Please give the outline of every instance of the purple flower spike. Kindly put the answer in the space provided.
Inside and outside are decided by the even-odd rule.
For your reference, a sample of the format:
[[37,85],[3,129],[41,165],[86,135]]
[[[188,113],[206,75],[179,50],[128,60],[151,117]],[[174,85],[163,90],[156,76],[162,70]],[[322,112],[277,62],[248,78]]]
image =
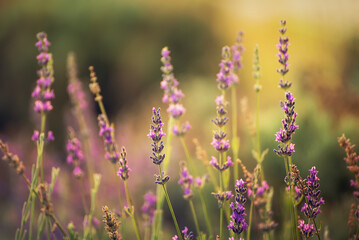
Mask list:
[[301,210],[307,217],[311,219],[315,219],[317,215],[321,212],[320,207],[324,202],[323,198],[321,197],[320,196],[319,183],[319,179],[317,176],[318,171],[317,171],[315,167],[314,166],[309,170],[310,174],[307,178],[308,191],[308,195],[306,196],[308,204],[306,202],[304,205],[301,209]]
[[238,82],[238,78],[236,74],[234,74],[233,70],[234,66],[233,63],[230,58],[230,47],[226,46],[222,48],[222,59],[220,65],[219,63],[220,69],[220,70],[218,74],[217,75],[218,88],[223,90],[227,89],[230,85],[235,84]]
[[126,150],[123,146],[122,148],[122,151],[120,156],[119,165],[119,172],[118,170],[117,175],[121,177],[123,181],[126,181],[129,177],[129,172],[132,170],[128,167],[126,158],[127,154]]
[[32,136],[32,141],[38,141],[39,139],[39,131],[35,130],[34,131],[34,132]]
[[288,65],[289,56],[288,52],[289,38],[286,36],[284,36],[287,30],[286,27],[286,21],[282,19],[281,23],[281,27],[279,31],[281,35],[279,38],[279,42],[277,46],[279,53],[277,54],[278,58],[278,62],[281,64],[281,68],[276,70],[280,75],[281,73],[282,78],[279,83],[279,87],[286,90],[287,89],[291,87],[292,83],[288,81],[284,81],[284,77],[289,70]]
[[183,196],[186,200],[192,197],[192,190],[191,190],[193,182],[193,178],[188,172],[188,170],[184,162],[181,165],[181,167],[180,178],[178,182],[184,190],[184,194]]
[[38,72],[39,78],[35,87],[32,93],[32,97],[35,99],[34,108],[35,112],[40,113],[46,113],[52,110],[52,103],[49,101],[55,97],[54,91],[50,88],[53,81],[53,74],[51,58],[52,58],[51,54],[47,52],[50,44],[47,39],[46,33],[42,32],[37,34],[38,41],[35,45],[38,49],[40,53],[37,57],[37,59],[41,68]]
[[161,119],[160,113],[160,109],[159,107],[157,111],[154,107],[152,110],[153,115],[152,118],[152,122],[149,134],[147,136],[153,140],[152,147],[152,149],[153,155],[149,157],[151,158],[154,164],[159,165],[161,164],[165,157],[165,154],[161,154],[162,151],[164,147],[163,143],[161,140],[164,135],[165,137],[165,134],[162,129],[163,125],[164,125]]
[[99,136],[102,136],[104,141],[105,151],[105,158],[109,160],[110,162],[114,164],[118,162],[119,160],[120,155],[118,151],[117,152],[117,147],[114,140],[113,135],[114,130],[109,124],[106,118],[102,113],[98,117],[99,132]]
[[188,232],[188,229],[185,225],[185,228],[181,231],[183,235],[184,239],[185,240],[191,240],[195,237],[194,236],[192,232]]
[[299,222],[298,227],[303,235],[306,237],[304,238],[309,238],[314,235],[315,229],[313,224],[305,224],[304,220],[300,220],[299,219],[298,224]]
[[248,225],[245,221],[245,217],[246,215],[245,211],[244,204],[246,201],[246,199],[244,195],[245,194],[247,190],[245,186],[245,182],[241,179],[237,181],[235,186],[236,188],[236,192],[235,203],[231,202],[230,206],[232,210],[232,213],[230,222],[228,226],[228,229],[233,231],[234,234],[240,235],[243,231],[247,229]]
[[157,199],[156,195],[149,191],[144,195],[144,199],[145,201],[141,208],[143,214],[146,218],[147,220],[146,224],[150,226],[153,221],[154,215],[155,214],[155,210]]
[[84,160],[84,156],[81,147],[81,143],[74,135],[73,129],[69,129],[69,137],[66,148],[68,154],[67,157],[67,161],[68,163],[73,165],[74,167],[73,174],[76,178],[80,178],[83,176],[83,172],[79,165],[80,165],[80,161]]
[[294,111],[295,105],[294,99],[295,101],[295,99],[291,92],[286,92],[285,95],[286,99],[285,103],[281,102],[281,106],[285,114],[285,118],[282,121],[282,128],[274,135],[276,136],[275,140],[280,143],[282,144],[278,146],[279,150],[273,150],[280,156],[291,156],[294,151],[295,153],[294,144],[290,143],[291,139],[292,141],[292,136],[299,127],[295,122],[297,115],[298,114]]
[[47,141],[54,141],[55,139],[54,135],[52,131],[48,131],[47,137]]

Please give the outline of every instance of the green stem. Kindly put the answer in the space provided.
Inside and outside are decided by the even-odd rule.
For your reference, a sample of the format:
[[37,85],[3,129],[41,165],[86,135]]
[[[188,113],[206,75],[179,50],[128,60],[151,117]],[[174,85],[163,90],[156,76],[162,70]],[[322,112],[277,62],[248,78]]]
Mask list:
[[[203,197],[203,192],[202,188],[199,188],[200,198],[203,211],[207,227],[210,237],[211,239],[213,234],[213,233],[210,222],[209,221],[209,217],[207,207],[204,196]],[[198,173],[196,168],[189,153],[187,145],[184,139],[184,137],[180,137],[180,140],[184,150],[187,160],[189,163],[190,170],[194,173],[195,176],[198,176]],[[199,232],[198,233],[199,235]]]
[[254,199],[252,199],[250,206],[249,220],[248,224],[247,235],[247,239],[250,239],[251,228],[252,220],[253,213]]
[[51,220],[47,217],[49,216],[45,216],[46,220],[46,225],[47,239],[50,240],[51,238],[50,239],[51,225]]
[[134,226],[137,239],[139,240],[141,239],[138,225],[136,217],[134,211],[132,203],[132,201],[128,187],[127,182],[125,179],[124,183],[126,195],[126,199],[127,199],[128,206],[131,212],[131,218],[133,225]]
[[221,206],[220,211],[220,240],[224,239],[222,238],[223,236],[223,206]]
[[[166,188],[165,183],[164,183],[162,184],[161,184],[163,188],[163,192],[164,190],[166,200],[174,222],[177,233],[180,240],[183,240],[180,229],[179,228],[176,217],[174,213],[172,205]],[[158,164],[159,168],[161,179],[163,179],[163,175],[162,170],[160,164],[159,166]]]
[[[154,219],[152,229],[152,240],[158,240],[159,238],[161,228],[162,224],[162,218],[163,210],[162,212],[164,198],[164,194],[160,186],[157,186],[156,191],[157,202],[156,203],[156,211],[154,215]],[[173,117],[169,116],[169,119],[167,131],[166,150],[165,157],[166,155],[166,161],[164,161],[164,166],[163,168],[165,172],[168,168],[170,161],[171,157],[171,149],[172,151],[171,145],[173,134],[172,130],[174,122],[174,121]]]
[[194,207],[193,202],[190,198],[189,200],[189,203],[193,217],[197,233],[198,237],[200,235],[200,231],[199,227],[196,213]]
[[187,161],[189,164],[190,169],[193,173],[194,176],[199,176],[199,175],[195,166],[193,162],[188,149],[185,141],[183,136],[179,138],[181,139],[180,140],[184,150],[187,160]]
[[318,240],[322,239],[320,237],[320,236],[317,225],[315,221],[315,219],[313,219],[313,222],[316,230],[316,234],[318,238]]
[[202,208],[203,210],[206,223],[209,233],[209,239],[212,239],[213,237],[213,231],[211,226],[210,219],[209,217],[206,203],[202,189],[198,189],[201,191],[199,191],[201,202]]
[[[41,150],[40,166],[38,167],[40,167],[41,177],[41,183],[45,182],[44,181],[44,167],[43,150],[43,146]],[[46,118],[46,114],[42,113],[41,114],[41,121],[40,136],[41,134],[45,135],[45,130]]]
[[232,147],[234,162],[234,182],[237,180],[239,175],[238,162],[236,161],[238,157],[239,145],[239,140],[237,128],[238,121],[237,118],[237,100],[236,85],[233,85],[231,89],[231,93],[232,111]]

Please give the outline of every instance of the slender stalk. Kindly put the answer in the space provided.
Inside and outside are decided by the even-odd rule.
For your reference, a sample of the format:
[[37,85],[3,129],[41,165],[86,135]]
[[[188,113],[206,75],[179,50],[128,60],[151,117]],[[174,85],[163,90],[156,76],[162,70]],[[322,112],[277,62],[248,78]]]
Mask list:
[[[220,239],[222,240],[223,234],[223,205],[222,203],[220,210]],[[222,171],[219,171],[220,188],[220,192],[223,192],[223,178]],[[219,156],[219,165],[222,166],[222,160],[223,154],[222,152]]]
[[313,224],[314,224],[316,230],[316,234],[318,238],[318,240],[322,239],[320,237],[320,236],[317,225],[315,221],[315,219],[311,219],[313,220]]
[[247,235],[247,239],[250,239],[251,230],[252,220],[253,213],[254,199],[252,199],[250,206],[249,220],[248,224]]
[[[43,155],[43,148],[42,146],[41,153],[40,164],[39,168],[40,166],[41,178],[41,183],[45,182],[44,181],[44,164],[43,160],[44,162]],[[45,113],[41,113],[41,125],[40,134],[46,134],[44,133],[45,129],[46,119],[46,115]]]
[[197,233],[198,237],[200,234],[200,229],[198,223],[197,217],[194,207],[193,202],[190,198],[189,200],[189,203],[193,217]]
[[[210,238],[212,238],[213,233],[211,225],[209,220],[209,216],[207,208],[207,205],[203,196],[203,190],[200,188],[199,187],[200,199],[207,227],[208,233],[209,231]],[[184,150],[187,160],[189,163],[190,170],[193,172],[195,176],[198,176],[198,173],[196,167],[195,167],[189,152],[188,149],[187,145],[184,139],[184,137],[180,137],[180,140]]]
[[[232,113],[232,147],[233,157],[235,160],[238,158],[239,144],[239,140],[237,128],[238,121],[237,118],[237,96],[236,85],[232,85],[231,89],[231,93]],[[234,161],[234,182],[237,180],[239,175],[238,162],[236,161]]]
[[126,195],[126,199],[127,199],[128,206],[131,212],[131,218],[133,225],[134,226],[137,239],[139,240],[141,239],[138,225],[137,221],[133,208],[132,200],[130,194],[127,182],[125,179],[124,183]]
[[212,239],[213,237],[213,230],[211,226],[210,219],[209,217],[206,203],[202,189],[200,189],[199,193],[200,195],[201,203],[206,223],[209,233],[209,239]]
[[[159,238],[161,228],[162,224],[162,218],[163,210],[162,212],[164,197],[164,193],[160,188],[162,187],[158,186],[157,185],[156,192],[157,201],[156,204],[156,211],[154,215],[154,219],[152,229],[152,240],[158,240]],[[169,119],[167,131],[166,150],[165,157],[166,155],[166,161],[163,162],[164,166],[163,168],[165,172],[168,168],[170,161],[171,157],[171,144],[173,136],[172,127],[173,129],[174,120],[172,116],[169,116]]]
[[48,217],[47,215],[46,217],[46,224],[47,222],[46,226],[47,238],[49,240],[52,238],[50,238],[51,226],[51,221]]
[[88,206],[85,196],[84,190],[84,186],[83,182],[84,180],[82,177],[79,181],[80,186],[80,190],[82,202],[84,207],[85,212],[86,216],[89,212]]
[[[163,192],[164,191],[168,206],[172,216],[178,236],[180,240],[183,240],[180,229],[179,228],[175,214],[173,210],[173,208],[170,200],[169,197],[165,184],[161,184],[163,188]],[[160,164],[159,166],[158,164],[159,168],[161,179],[163,179],[163,175]]]

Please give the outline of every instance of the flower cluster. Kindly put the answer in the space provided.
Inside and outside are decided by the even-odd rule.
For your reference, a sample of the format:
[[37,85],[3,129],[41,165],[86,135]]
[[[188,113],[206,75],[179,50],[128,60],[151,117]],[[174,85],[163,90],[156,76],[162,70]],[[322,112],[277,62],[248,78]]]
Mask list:
[[228,226],[228,229],[233,231],[233,233],[238,235],[239,236],[243,231],[247,229],[248,225],[245,221],[245,215],[246,215],[245,211],[244,204],[246,201],[245,194],[247,190],[245,186],[245,182],[241,179],[237,181],[235,186],[236,188],[236,192],[235,203],[231,202],[230,206],[232,210],[232,213],[230,222]]
[[152,110],[153,115],[152,118],[152,122],[149,134],[147,136],[153,140],[152,147],[153,156],[149,157],[151,158],[154,164],[159,165],[161,164],[165,157],[165,154],[161,154],[162,151],[164,147],[163,143],[162,138],[165,134],[162,129],[162,128],[164,124],[161,119],[160,113],[160,109],[159,107],[157,111],[154,107]]
[[220,192],[216,193],[212,192],[211,194],[216,198],[218,202],[219,208],[221,208],[224,201],[226,201],[230,200],[234,196],[231,191],[227,191],[223,192]]
[[81,168],[80,167],[80,163],[84,158],[84,156],[81,147],[81,143],[74,135],[73,129],[69,129],[69,137],[66,148],[67,152],[67,162],[74,165],[73,175],[77,178],[79,179],[83,176],[83,172]]
[[35,112],[40,113],[47,113],[53,109],[53,107],[51,103],[51,99],[55,98],[54,92],[51,88],[51,84],[54,82],[53,76],[52,59],[52,55],[48,51],[48,47],[50,46],[50,42],[47,39],[47,33],[41,32],[37,34],[38,41],[35,45],[38,49],[40,53],[37,57],[38,62],[41,68],[38,72],[39,79],[37,80],[37,84],[35,88],[32,93],[32,97],[35,99],[34,108]]
[[68,54],[67,65],[68,72],[69,78],[69,83],[67,87],[67,91],[70,97],[71,102],[72,102],[75,107],[75,111],[77,111],[80,109],[85,109],[87,105],[86,97],[82,87],[82,82],[78,79],[77,74],[77,66],[76,62],[75,55],[72,51]]
[[[242,44],[243,36],[244,33],[241,31],[239,31],[236,39],[236,43],[231,47],[232,53],[233,70],[237,73],[242,67],[242,55],[244,51],[244,48]],[[238,78],[237,81],[233,82],[235,84],[239,83],[238,82]]]
[[[194,239],[194,236],[192,231],[190,232],[188,232],[188,229],[185,225],[185,228],[181,231],[183,235],[184,240],[190,240]],[[172,240],[177,240],[179,239],[177,235],[176,234],[173,238],[172,236]]]
[[[320,197],[319,183],[319,179],[317,176],[318,171],[317,171],[315,167],[314,166],[309,170],[310,174],[307,178],[307,187],[308,191],[306,196],[305,194],[306,202],[301,209],[301,210],[305,215],[308,219],[314,220],[321,211],[320,208],[321,205],[325,203],[322,197]],[[304,236],[309,237],[313,234],[315,229],[313,224],[306,224],[305,225],[304,220],[299,220],[298,225],[298,227]]]
[[153,221],[154,216],[155,212],[155,206],[157,199],[156,194],[155,196],[152,192],[148,192],[144,195],[144,199],[145,201],[141,208],[144,217],[145,217],[147,226],[148,225],[152,225],[151,224]]
[[[238,83],[238,78],[236,74],[234,74],[233,70],[234,66],[233,61],[232,63],[230,53],[230,49],[228,46],[224,46],[222,50],[222,59],[219,65],[220,66],[220,70],[218,74],[217,75],[218,88],[224,90],[226,90],[230,85]],[[238,53],[237,56],[238,58]]]
[[169,51],[168,47],[164,47],[161,52],[161,61],[163,65],[160,70],[163,72],[162,76],[163,80],[161,82],[160,87],[164,90],[164,94],[162,100],[165,103],[169,103],[169,108],[168,106],[167,112],[169,112],[173,118],[178,118],[186,111],[182,104],[179,103],[184,96],[181,90],[177,88],[179,83],[174,76],[173,71],[173,67],[171,63],[170,51]]
[[17,174],[19,175],[23,175],[25,171],[25,167],[22,161],[20,161],[19,157],[15,154],[9,152],[8,145],[6,144],[1,140],[0,141],[0,150],[2,151],[3,155],[2,159],[8,163],[12,168],[16,169]]
[[105,150],[106,151],[105,155],[106,159],[110,160],[113,164],[117,163],[119,160],[120,155],[117,150],[117,147],[115,143],[113,134],[114,132],[114,128],[109,125],[106,117],[102,114],[101,113],[98,117],[99,132],[99,136],[102,136],[104,140]]
[[227,157],[227,161],[220,166],[219,165],[216,157],[212,156],[211,159],[212,160],[208,163],[211,165],[216,169],[219,171],[223,171],[227,169],[231,166],[233,166],[233,163],[230,156]]
[[119,172],[118,170],[117,175],[121,177],[123,181],[126,181],[129,177],[129,172],[132,170],[128,167],[126,158],[127,154],[126,150],[123,146],[122,148],[122,153],[121,151],[119,162],[118,160],[119,166]]
[[118,221],[114,214],[110,211],[109,210],[107,206],[103,206],[102,210],[104,214],[103,218],[104,218],[103,222],[107,225],[106,226],[105,228],[108,233],[109,238],[113,240],[118,240],[122,239],[122,238],[118,231],[119,225]]
[[281,27],[279,31],[281,35],[279,38],[279,42],[277,45],[279,52],[277,55],[279,58],[279,63],[283,66],[279,69],[277,69],[277,72],[281,74],[282,78],[281,80],[280,78],[279,86],[283,89],[287,89],[291,87],[292,83],[293,82],[285,81],[283,79],[286,73],[289,71],[288,66],[288,62],[289,56],[288,52],[289,38],[284,36],[287,30],[286,27],[286,20],[281,20]]
[[182,162],[181,165],[180,178],[178,182],[184,190],[184,196],[183,194],[184,199],[188,199],[192,197],[192,190],[193,178],[189,173],[185,163],[186,162]]
[[[165,91],[162,100],[162,101],[169,104],[167,111],[174,119],[178,119],[184,114],[186,110],[180,102],[184,95],[182,91],[178,88],[179,82],[174,76],[173,71],[173,67],[171,63],[170,51],[169,51],[168,47],[164,47],[161,52],[161,61],[163,65],[161,69],[163,73],[162,76],[162,80],[160,84],[161,88]],[[181,125],[181,128],[177,123],[172,127],[173,134],[177,136],[184,136],[191,127],[188,121],[186,123]]]
[[294,145],[296,144],[290,143],[292,136],[295,132],[295,130],[299,128],[297,124],[295,122],[297,115],[298,114],[294,111],[295,105],[295,101],[294,103],[295,98],[293,96],[290,92],[285,92],[286,99],[285,103],[281,102],[281,107],[285,114],[285,118],[282,120],[282,124],[283,128],[278,131],[275,136],[276,136],[276,141],[283,144],[282,145],[278,145],[279,150],[273,150],[280,156],[291,156],[294,151],[295,153]]
[[[221,129],[225,126],[229,119],[226,116],[227,112],[226,107],[229,103],[225,100],[224,95],[219,95],[215,100],[217,107],[217,116],[213,119],[212,120],[213,123]],[[227,133],[226,133],[221,130],[218,130],[214,132],[213,138],[211,144],[216,150],[220,152],[224,152],[228,150],[230,146],[229,141],[230,140],[226,139]]]
[[353,173],[355,177],[354,180],[350,180],[350,185],[355,189],[353,193],[354,197],[359,200],[359,168],[358,163],[359,157],[355,151],[354,152],[355,145],[350,144],[350,139],[347,139],[343,134],[338,140],[340,146],[344,149],[346,153],[346,157],[344,159],[347,165],[348,170]]

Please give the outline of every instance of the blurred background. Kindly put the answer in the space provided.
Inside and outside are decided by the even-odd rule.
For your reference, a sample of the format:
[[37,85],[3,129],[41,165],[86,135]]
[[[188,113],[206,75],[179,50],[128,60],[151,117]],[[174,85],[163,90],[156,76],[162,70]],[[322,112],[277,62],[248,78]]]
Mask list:
[[[328,226],[330,239],[346,239],[348,230],[347,221],[350,205],[354,200],[348,180],[354,177],[347,171],[344,160],[344,151],[338,147],[337,138],[343,133],[355,143],[359,143],[359,16],[359,2],[354,0],[280,1],[226,0],[222,1],[198,0],[167,1],[123,0],[34,1],[16,0],[12,1],[2,0],[0,4],[0,137],[9,144],[11,151],[19,155],[27,167],[27,176],[36,158],[35,144],[30,140],[34,129],[39,127],[39,121],[33,111],[31,93],[36,83],[37,60],[36,33],[43,31],[47,32],[54,61],[55,81],[53,85],[56,97],[53,103],[54,109],[48,116],[48,129],[53,130],[56,141],[47,145],[45,159],[49,167],[56,166],[62,168],[54,195],[54,207],[64,225],[73,220],[77,228],[81,229],[83,213],[75,193],[79,186],[71,175],[72,168],[66,164],[66,130],[68,126],[76,127],[67,90],[68,78],[65,61],[69,52],[73,51],[77,56],[78,74],[86,92],[89,79],[88,65],[93,65],[98,76],[104,98],[104,103],[110,118],[115,123],[117,144],[126,146],[131,173],[129,182],[138,209],[143,203],[143,195],[149,190],[155,191],[152,175],[158,171],[149,159],[151,141],[147,138],[152,106],[161,107],[166,125],[165,106],[161,101],[162,94],[159,84],[161,80],[160,63],[160,51],[165,45],[170,48],[175,74],[185,95],[183,103],[187,110],[181,120],[188,120],[193,127],[186,137],[193,158],[196,152],[191,140],[197,137],[210,156],[215,153],[210,145],[213,127],[210,119],[216,115],[214,99],[219,93],[216,82],[216,75],[221,57],[221,48],[225,45],[233,45],[238,31],[244,31],[243,67],[239,73],[238,97],[247,97],[250,115],[255,113],[254,80],[252,76],[252,63],[254,47],[258,44],[262,71],[261,114],[262,147],[270,149],[263,166],[269,184],[275,187],[274,218],[280,225],[275,233],[280,235],[282,228],[281,196],[284,188],[283,178],[285,174],[283,160],[275,155],[272,150],[277,147],[273,137],[280,127],[283,114],[278,103],[284,98],[283,91],[278,88],[279,75],[275,72],[279,65],[276,55],[279,35],[280,19],[286,19],[290,42],[289,51],[289,71],[287,79],[293,81],[292,91],[296,99],[297,122],[300,128],[295,135],[296,152],[293,158],[305,178],[310,167],[315,165],[319,171],[322,194],[326,202],[320,219],[323,227]],[[0,166],[0,239],[12,239],[21,218],[21,207],[27,198],[28,192],[22,179],[2,161]],[[88,109],[93,117],[86,120],[90,126],[96,170],[103,175],[99,196],[99,207],[106,204],[115,210],[120,179],[113,172],[112,166],[103,156],[102,140],[98,137],[96,116],[99,111],[88,93]],[[181,226],[187,225],[194,228],[189,212],[180,210],[188,208],[188,203],[181,198],[182,191],[177,183],[179,176],[178,161],[186,159],[177,138],[173,142],[174,153],[169,172],[171,179],[169,189]],[[256,163],[251,154],[252,144],[249,125],[244,115],[239,115],[240,157],[250,170]],[[208,196],[208,204],[212,208],[213,224],[217,223],[217,202]],[[168,219],[167,239],[174,233],[169,214]],[[214,188],[210,185],[205,189],[209,194]],[[96,218],[101,219],[100,207]]]

